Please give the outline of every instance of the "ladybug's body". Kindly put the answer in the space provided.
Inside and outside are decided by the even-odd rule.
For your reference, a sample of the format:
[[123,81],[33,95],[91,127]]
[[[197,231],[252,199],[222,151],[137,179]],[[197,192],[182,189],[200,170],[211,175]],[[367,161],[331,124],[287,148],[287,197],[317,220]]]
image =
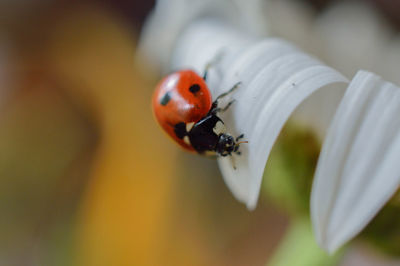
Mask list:
[[[232,136],[226,133],[225,127],[223,122],[217,115],[218,112],[226,110],[232,102],[231,102],[223,109],[218,108],[218,99],[225,96],[236,88],[236,86],[228,92],[221,95],[213,102],[211,94],[204,79],[191,70],[184,70],[172,74],[164,78],[158,85],[153,97],[153,108],[155,116],[162,127],[177,143],[187,150],[206,155],[216,154],[222,156],[230,155],[234,152],[238,153],[239,143],[236,143]],[[236,141],[243,136],[243,134],[236,139]]]

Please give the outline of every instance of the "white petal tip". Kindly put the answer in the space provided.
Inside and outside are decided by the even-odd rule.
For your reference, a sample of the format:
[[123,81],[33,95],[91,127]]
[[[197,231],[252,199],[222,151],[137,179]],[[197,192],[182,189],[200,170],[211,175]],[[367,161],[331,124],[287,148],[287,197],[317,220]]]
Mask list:
[[324,250],[330,255],[332,255],[339,249],[340,245],[336,245],[331,243],[326,243],[323,247]]
[[246,206],[249,211],[254,211],[256,207],[256,204],[252,203],[247,203]]

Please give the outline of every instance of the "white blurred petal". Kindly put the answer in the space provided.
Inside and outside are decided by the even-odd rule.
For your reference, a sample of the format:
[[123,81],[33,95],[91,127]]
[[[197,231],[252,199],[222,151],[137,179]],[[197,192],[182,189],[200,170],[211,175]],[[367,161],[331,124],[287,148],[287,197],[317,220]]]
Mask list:
[[382,53],[386,48],[389,38],[393,34],[378,10],[373,4],[366,1],[338,1],[320,16],[318,18],[315,28],[316,38],[321,38],[323,52],[321,54],[328,64],[335,68],[345,75],[352,77],[360,69],[369,69],[379,74],[383,74],[377,63],[382,60]]
[[207,19],[192,23],[179,37],[170,62],[170,69],[183,69],[188,68],[193,69],[202,74],[207,64],[208,64],[218,56],[222,58],[213,67],[209,69],[209,73],[207,82],[210,88],[216,88],[221,80],[221,75],[215,75],[218,69],[220,70],[222,64],[231,64],[227,60],[230,58],[234,58],[236,54],[256,40],[255,38],[243,33],[216,20],[212,19]]
[[359,233],[386,203],[399,187],[400,183],[400,170],[399,166],[400,150],[400,89],[392,84],[384,81],[374,74],[360,71],[352,81],[336,113],[323,146],[316,171],[311,198],[311,214],[314,230],[319,244],[331,253]]
[[262,13],[265,8],[265,0],[251,0],[247,1],[237,0],[221,0],[217,1],[213,0],[158,0],[155,8],[143,28],[140,39],[138,50],[138,56],[144,56],[151,65],[162,68],[162,70],[167,71],[170,65],[170,57],[175,47],[177,39],[182,32],[189,25],[194,21],[209,18],[213,18],[231,25],[254,36],[261,36],[265,35],[268,29],[267,17]]
[[314,31],[315,13],[311,6],[305,1],[281,0],[277,1],[267,1],[266,16],[269,20],[270,27],[270,31],[274,33],[274,35],[296,44],[301,49],[314,54],[319,51],[320,43],[318,39],[313,35],[315,35]]
[[396,38],[391,39],[391,40],[386,46],[382,48],[382,56],[376,62],[377,67],[376,68],[377,72],[376,73],[382,76],[384,79],[389,80],[396,84],[400,84],[400,77],[399,73],[400,65],[400,34],[398,34]]

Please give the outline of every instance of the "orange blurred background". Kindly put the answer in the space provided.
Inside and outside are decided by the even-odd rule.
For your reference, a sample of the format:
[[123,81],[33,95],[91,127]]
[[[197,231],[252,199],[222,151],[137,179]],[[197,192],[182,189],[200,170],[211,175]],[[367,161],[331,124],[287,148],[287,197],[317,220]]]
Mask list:
[[0,37],[0,208],[0,265],[257,265],[264,265],[284,230],[287,218],[264,201],[260,203],[256,211],[250,212],[234,199],[224,184],[215,161],[183,152],[163,134],[154,121],[150,110],[150,96],[159,76],[146,70],[145,62],[134,64],[135,47],[140,26],[153,3],[144,1],[102,3],[95,1],[76,2],[24,1],[14,3],[8,0],[0,10],[4,21]]

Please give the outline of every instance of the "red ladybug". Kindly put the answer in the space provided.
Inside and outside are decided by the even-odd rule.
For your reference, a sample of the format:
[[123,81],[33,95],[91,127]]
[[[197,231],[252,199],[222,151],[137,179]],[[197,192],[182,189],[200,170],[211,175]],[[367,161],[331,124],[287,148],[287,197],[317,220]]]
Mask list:
[[198,74],[191,70],[182,70],[166,76],[157,86],[152,101],[153,110],[156,118],[160,125],[178,144],[187,150],[201,154],[227,156],[233,153],[240,154],[238,150],[241,143],[247,143],[247,141],[238,142],[239,139],[243,138],[243,134],[239,136],[235,139],[227,133],[223,121],[216,115],[220,112],[226,111],[233,102],[229,102],[224,108],[218,108],[218,100],[235,90],[239,84],[237,84],[227,92],[220,95],[212,103],[212,97],[205,81],[207,72],[202,79]]

